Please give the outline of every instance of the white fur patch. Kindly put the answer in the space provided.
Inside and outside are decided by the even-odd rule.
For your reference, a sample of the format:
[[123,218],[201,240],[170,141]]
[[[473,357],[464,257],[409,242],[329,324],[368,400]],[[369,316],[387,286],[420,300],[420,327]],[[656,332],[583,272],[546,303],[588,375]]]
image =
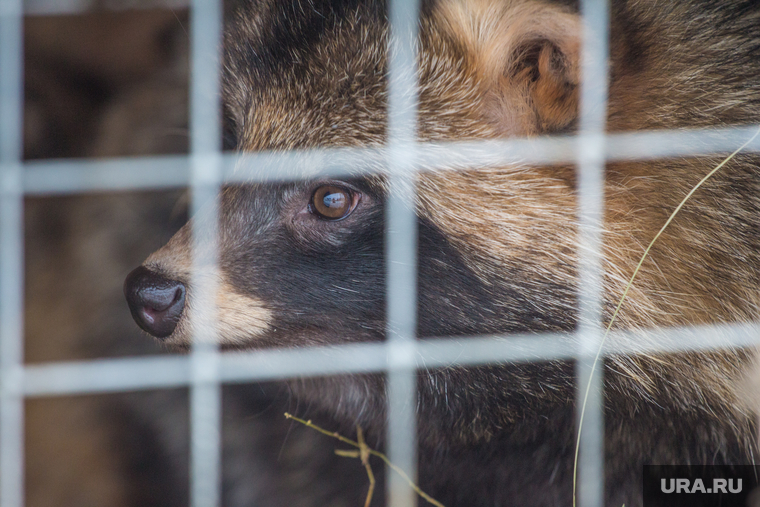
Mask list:
[[[272,311],[267,308],[261,300],[251,296],[240,294],[225,278],[223,273],[218,273],[215,280],[209,278],[214,276],[214,269],[202,270],[199,276],[206,280],[191,277],[191,264],[186,227],[176,234],[167,245],[152,254],[143,264],[148,268],[185,283],[187,290],[184,310],[176,329],[164,342],[170,345],[189,345],[193,338],[208,341],[210,336],[221,345],[245,345],[253,342],[268,330],[273,319]],[[199,305],[211,306],[210,300],[197,293],[197,286],[215,287],[216,295],[213,308],[203,323],[199,321]]]

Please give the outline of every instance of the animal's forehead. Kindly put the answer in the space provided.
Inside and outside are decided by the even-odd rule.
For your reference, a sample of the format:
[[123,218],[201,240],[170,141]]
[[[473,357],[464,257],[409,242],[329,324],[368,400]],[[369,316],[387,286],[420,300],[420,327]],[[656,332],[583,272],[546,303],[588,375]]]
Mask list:
[[[376,146],[384,143],[386,136],[388,26],[385,2],[369,0],[289,0],[255,4],[241,14],[226,35],[225,96],[227,111],[235,121],[239,149],[246,151],[275,150],[337,146]],[[418,50],[418,135],[421,140],[458,140],[498,136],[501,131],[486,112],[488,105],[472,48],[452,31],[450,24],[440,12],[438,0],[422,1]]]
[[225,103],[236,123],[239,147],[245,150],[277,149],[381,143],[385,128],[386,25],[384,7],[378,2],[359,2],[353,1],[293,1],[256,4],[243,11],[226,36]]

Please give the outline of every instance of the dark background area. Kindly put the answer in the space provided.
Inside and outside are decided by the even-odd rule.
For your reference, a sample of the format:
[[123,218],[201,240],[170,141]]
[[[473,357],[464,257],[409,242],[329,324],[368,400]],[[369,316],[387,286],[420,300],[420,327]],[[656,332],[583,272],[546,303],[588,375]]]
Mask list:
[[[24,159],[81,158],[175,154],[187,152],[188,15],[185,11],[145,10],[114,12],[96,8],[91,12],[72,15],[30,16],[25,19]],[[170,236],[187,219],[182,189],[168,192],[133,192],[26,198],[25,207],[25,361],[31,363],[162,353],[160,348],[136,329],[123,301],[120,284],[128,271]],[[185,390],[160,392],[34,399],[26,401],[26,489],[28,506],[170,506],[187,504],[187,399]]]

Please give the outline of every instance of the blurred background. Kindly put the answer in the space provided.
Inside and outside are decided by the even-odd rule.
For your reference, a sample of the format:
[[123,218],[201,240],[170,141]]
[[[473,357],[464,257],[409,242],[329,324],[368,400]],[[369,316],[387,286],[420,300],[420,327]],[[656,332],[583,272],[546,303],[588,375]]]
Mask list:
[[[188,66],[187,11],[180,8],[160,9],[161,4],[137,10],[80,2],[53,10],[43,2],[32,5],[24,24],[24,159],[116,157],[187,152],[187,82]],[[124,306],[120,287],[125,274],[170,235],[187,217],[181,191],[144,193],[119,193],[27,198],[25,205],[26,290],[25,305],[25,361],[31,363],[162,353],[161,349],[135,329]],[[144,393],[32,399],[26,403],[26,491],[28,506],[77,506],[186,505],[187,403],[183,392]],[[163,404],[167,409],[162,419],[153,414]]]

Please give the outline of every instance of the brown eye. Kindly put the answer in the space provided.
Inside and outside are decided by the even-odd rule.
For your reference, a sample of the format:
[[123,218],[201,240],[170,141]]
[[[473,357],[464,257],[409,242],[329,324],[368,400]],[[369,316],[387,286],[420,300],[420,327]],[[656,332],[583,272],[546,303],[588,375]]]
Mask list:
[[346,188],[330,185],[324,185],[316,189],[313,195],[308,209],[314,214],[323,219],[330,220],[339,220],[348,216],[355,206],[356,197],[354,193]]

